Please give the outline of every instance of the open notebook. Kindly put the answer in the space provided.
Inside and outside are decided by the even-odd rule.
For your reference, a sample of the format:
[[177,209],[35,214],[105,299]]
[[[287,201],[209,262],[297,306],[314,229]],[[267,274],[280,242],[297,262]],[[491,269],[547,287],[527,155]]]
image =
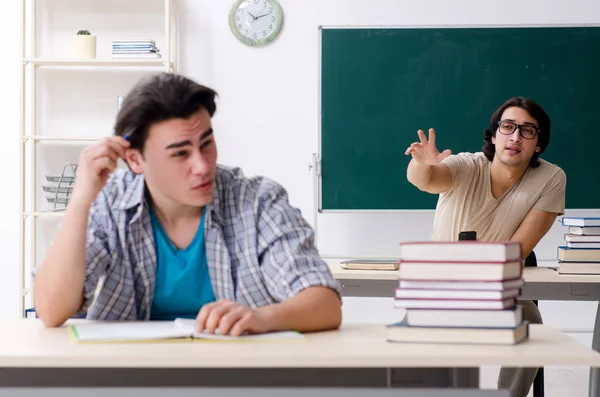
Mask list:
[[216,341],[268,341],[301,340],[306,338],[300,333],[293,331],[274,332],[265,334],[247,335],[236,337],[228,335],[210,334],[205,332],[201,333],[195,332],[194,328],[195,320],[179,318],[173,321],[138,321],[116,322],[97,322],[71,325],[68,327],[69,335],[77,342],[133,342],[170,341],[174,342],[183,341],[205,341],[209,340]]

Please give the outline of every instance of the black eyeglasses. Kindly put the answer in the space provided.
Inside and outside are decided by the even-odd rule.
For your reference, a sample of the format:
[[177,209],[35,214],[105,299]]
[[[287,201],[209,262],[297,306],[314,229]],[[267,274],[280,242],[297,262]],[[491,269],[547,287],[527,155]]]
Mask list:
[[525,139],[529,140],[534,139],[539,132],[539,128],[529,124],[518,124],[511,121],[502,120],[498,122],[498,130],[501,134],[506,135],[511,135],[519,128],[521,136]]

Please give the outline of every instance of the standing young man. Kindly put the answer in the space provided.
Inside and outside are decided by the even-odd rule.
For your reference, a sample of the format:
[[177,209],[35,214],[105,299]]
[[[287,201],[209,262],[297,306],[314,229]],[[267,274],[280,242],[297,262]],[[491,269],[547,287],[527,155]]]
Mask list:
[[[434,221],[432,239],[440,241],[456,241],[460,231],[476,231],[479,241],[520,241],[524,260],[550,228],[557,216],[564,214],[565,202],[566,176],[561,168],[539,158],[550,142],[550,119],[544,110],[531,99],[516,97],[507,101],[492,115],[489,129],[485,131],[483,152],[452,155],[448,149],[438,153],[435,143],[435,130],[429,129],[429,140],[422,130],[417,131],[420,141],[412,144],[405,153],[412,156],[407,172],[407,179],[420,190],[439,195]],[[537,368],[502,368],[498,383],[499,388],[509,389],[512,397],[526,397],[537,373]],[[533,323],[542,323],[541,315],[532,301],[519,301],[523,306],[525,319]]]
[[[277,183],[262,177],[246,178],[239,169],[217,165],[217,148],[211,120],[216,108],[214,91],[180,75],[161,73],[141,80],[126,97],[117,118],[114,136],[84,150],[80,156],[75,187],[56,240],[35,275],[35,300],[37,314],[47,326],[58,326],[77,313],[87,312],[87,318],[103,320],[164,320],[179,317],[196,318],[197,329],[235,335],[283,330],[313,331],[337,328],[342,321],[338,285],[314,245],[313,230],[289,202],[286,191]],[[115,170],[118,158],[124,158],[129,168]],[[105,282],[94,301],[94,295],[101,277]]]

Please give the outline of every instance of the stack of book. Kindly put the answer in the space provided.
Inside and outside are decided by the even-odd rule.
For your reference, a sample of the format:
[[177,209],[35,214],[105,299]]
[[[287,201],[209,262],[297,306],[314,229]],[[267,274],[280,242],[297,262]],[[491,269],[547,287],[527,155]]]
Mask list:
[[567,245],[558,247],[557,257],[559,262],[558,272],[562,274],[600,274],[600,218],[596,217],[562,217],[562,225],[569,227],[568,233],[563,236]]
[[159,51],[155,44],[154,40],[117,40],[112,42],[112,57],[115,59],[150,59],[161,58]]
[[522,273],[521,244],[517,242],[500,242],[459,241],[455,242],[428,242],[402,243],[399,273],[399,284],[395,294],[394,304],[396,308],[406,309],[406,315],[403,321],[389,326],[387,340],[394,342],[432,343],[507,344],[515,344],[527,339],[529,334],[528,323],[523,320],[522,307],[516,303],[523,284]]

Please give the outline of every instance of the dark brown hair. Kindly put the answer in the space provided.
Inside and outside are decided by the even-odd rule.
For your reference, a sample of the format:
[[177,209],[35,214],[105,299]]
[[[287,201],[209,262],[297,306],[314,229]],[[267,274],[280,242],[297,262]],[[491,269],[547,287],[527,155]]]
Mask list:
[[147,139],[149,127],[155,123],[176,118],[186,119],[205,107],[212,118],[216,110],[215,98],[216,92],[212,89],[199,84],[181,75],[164,72],[142,78],[134,87],[124,99],[114,127],[114,134],[118,136],[127,136],[132,148],[138,149],[142,153]]
[[484,130],[484,143],[482,151],[489,161],[493,161],[495,153],[495,146],[492,142],[492,137],[495,137],[498,126],[498,122],[501,120],[502,115],[507,108],[514,107],[518,107],[523,109],[528,112],[530,116],[536,120],[538,124],[539,132],[537,136],[538,141],[536,145],[540,147],[540,151],[534,153],[530,161],[529,166],[536,167],[540,164],[538,160],[540,154],[542,154],[550,142],[550,129],[551,125],[549,117],[542,107],[533,100],[521,97],[513,97],[505,102],[491,117],[489,129]]

